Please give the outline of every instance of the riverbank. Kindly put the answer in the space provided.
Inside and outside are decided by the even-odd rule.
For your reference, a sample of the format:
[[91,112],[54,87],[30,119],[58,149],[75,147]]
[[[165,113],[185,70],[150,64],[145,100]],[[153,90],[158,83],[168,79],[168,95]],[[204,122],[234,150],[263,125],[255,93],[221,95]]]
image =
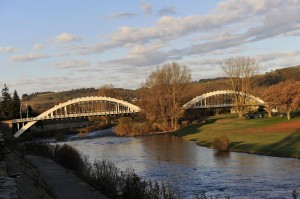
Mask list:
[[95,198],[100,199],[109,199],[97,191],[85,182],[73,174],[72,171],[67,170],[53,161],[48,158],[43,157],[39,156],[35,156],[27,155],[26,157],[38,170],[40,174],[40,178],[44,180],[54,193],[55,198],[72,199],[78,198],[93,199]]
[[262,118],[256,119],[240,119],[235,115],[223,115],[215,117],[211,117],[204,123],[191,124],[173,133],[174,135],[182,137],[189,141],[195,141],[198,145],[211,148],[215,138],[222,135],[226,135],[230,140],[230,151],[259,154],[264,155],[284,157],[300,158],[300,118],[299,116],[287,121],[285,117]]
[[55,198],[55,197],[51,189],[40,176],[40,172],[27,160],[25,159],[23,155],[15,151],[9,151],[10,153],[5,156],[5,162],[7,166],[7,176],[1,176],[0,191],[1,198],[5,199],[14,198],[19,198],[34,199],[38,198],[51,199]]

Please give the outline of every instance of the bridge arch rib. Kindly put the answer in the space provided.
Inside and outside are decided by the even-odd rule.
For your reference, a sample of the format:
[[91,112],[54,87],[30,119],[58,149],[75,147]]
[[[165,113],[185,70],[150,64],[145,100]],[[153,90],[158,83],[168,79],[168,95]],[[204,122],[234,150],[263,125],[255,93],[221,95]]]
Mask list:
[[[230,107],[234,106],[233,102],[233,100],[229,98],[237,94],[237,92],[232,90],[219,90],[217,91],[209,92],[202,95],[198,96],[194,98],[190,101],[183,105],[183,109],[206,108],[223,107]],[[218,104],[214,104],[210,105],[206,104],[206,99],[213,97],[217,97],[215,96],[225,96],[225,98],[223,102]],[[249,94],[245,95],[247,94],[241,92],[240,95],[244,96],[250,100],[254,101],[258,104],[257,105],[265,106],[266,104],[263,100],[259,98]]]
[[27,118],[14,120],[13,122],[16,123],[29,122],[26,124],[14,134],[14,137],[18,137],[38,121],[54,119],[63,119],[80,117],[99,116],[103,115],[105,116],[110,115],[127,114],[131,114],[135,113],[140,112],[141,109],[137,106],[122,100],[119,100],[114,98],[99,96],[93,96],[89,97],[85,97],[73,99],[63,103],[56,105],[48,110],[33,118]]

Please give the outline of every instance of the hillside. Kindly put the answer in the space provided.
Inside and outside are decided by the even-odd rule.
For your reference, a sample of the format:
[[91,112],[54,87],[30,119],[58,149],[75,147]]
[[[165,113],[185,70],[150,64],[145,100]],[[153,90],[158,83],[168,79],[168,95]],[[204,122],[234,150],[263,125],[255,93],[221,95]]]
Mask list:
[[257,78],[257,82],[259,86],[267,86],[279,83],[280,82],[287,80],[294,80],[299,81],[300,79],[300,65],[297,66],[280,69],[275,70],[270,72],[268,72],[262,75],[258,75]]
[[[57,92],[49,92],[35,93],[28,95],[22,95],[22,103],[32,107],[35,112],[40,113],[52,107],[57,104],[73,99],[81,97],[92,96],[104,96],[113,97],[127,101],[131,102],[135,98],[139,98],[139,93],[143,90],[142,88],[135,90],[126,89],[120,88],[110,88],[99,93],[99,89],[93,88],[82,88],[80,89],[74,89],[69,91]],[[223,77],[217,77],[219,78],[207,79],[202,79],[196,82],[193,82],[185,95],[182,103],[184,103],[199,95],[216,90],[231,89],[230,85],[227,82],[227,78]],[[296,80],[300,80],[300,65],[297,66],[280,69],[268,72],[264,74],[257,75],[255,79],[255,85],[259,87],[263,86],[267,86],[279,83],[279,82],[291,79]]]
[[22,96],[22,104],[27,104],[27,105],[32,107],[34,111],[40,113],[45,111],[59,103],[67,101],[71,99],[77,98],[81,97],[92,96],[96,95],[97,91],[96,89],[92,88],[83,88],[81,89],[77,89],[68,91],[56,92],[49,92],[35,93],[28,95],[26,95],[26,94]]
[[55,92],[49,92],[35,93],[27,95],[26,94],[22,96],[22,104],[26,104],[29,106],[31,106],[36,115],[43,112],[60,103],[62,103],[72,99],[83,97],[92,96],[103,96],[112,97],[127,101],[132,101],[132,99],[136,97],[136,91],[127,89],[119,88],[114,88],[105,90],[101,92],[99,89],[93,88],[83,88],[79,89],[73,89],[69,91]]

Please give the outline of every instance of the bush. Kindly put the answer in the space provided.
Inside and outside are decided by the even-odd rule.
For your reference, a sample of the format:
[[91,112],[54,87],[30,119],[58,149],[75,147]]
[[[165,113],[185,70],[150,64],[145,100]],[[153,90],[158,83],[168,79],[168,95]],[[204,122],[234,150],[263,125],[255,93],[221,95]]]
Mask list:
[[120,170],[111,162],[104,160],[96,160],[93,165],[92,174],[92,183],[95,187],[98,190],[102,193],[106,193],[106,195],[112,198],[116,198],[120,193],[120,187],[119,189],[120,183],[120,178],[119,174]]
[[229,149],[230,144],[230,140],[226,135],[222,135],[220,136],[215,138],[214,142],[213,143],[213,148],[219,151],[225,151]]
[[123,136],[127,135],[128,136],[133,134],[132,128],[133,126],[133,120],[131,118],[125,117],[121,117],[123,118],[118,119],[118,123],[116,127],[115,128],[115,133],[118,135]]
[[148,123],[144,122],[142,123],[134,123],[134,125],[132,127],[132,134],[137,135],[142,135],[149,134],[151,131],[151,127]]
[[115,133],[118,135],[123,136],[142,135],[148,134],[152,132],[152,130],[151,125],[146,122],[134,122],[131,118],[125,117],[118,119],[118,124],[115,129]]
[[53,156],[54,161],[55,161],[64,167],[70,170],[74,170],[75,171],[80,172],[81,165],[84,163],[82,156],[79,151],[72,147],[68,145],[65,144],[61,146],[59,145],[55,145],[54,148],[54,154],[53,152],[54,158]]

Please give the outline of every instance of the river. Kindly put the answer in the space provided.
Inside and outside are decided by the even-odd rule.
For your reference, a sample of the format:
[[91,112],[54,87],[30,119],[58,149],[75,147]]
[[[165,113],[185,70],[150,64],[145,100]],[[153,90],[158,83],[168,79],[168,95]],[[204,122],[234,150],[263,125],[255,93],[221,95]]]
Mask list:
[[198,146],[192,142],[188,142],[181,138],[169,135],[151,135],[153,136],[129,137],[124,137],[108,136],[95,138],[67,141],[66,143],[74,147],[84,154],[89,156],[90,160],[101,159],[109,160],[116,164],[120,169],[133,168],[138,174],[146,179],[150,179],[160,181],[171,182],[179,191],[182,198],[191,198],[194,193],[206,192],[206,196],[219,196],[223,198],[228,195],[234,198],[292,198],[292,190],[296,189],[300,193],[300,159],[272,157],[241,153],[234,152],[219,154],[212,150]]

